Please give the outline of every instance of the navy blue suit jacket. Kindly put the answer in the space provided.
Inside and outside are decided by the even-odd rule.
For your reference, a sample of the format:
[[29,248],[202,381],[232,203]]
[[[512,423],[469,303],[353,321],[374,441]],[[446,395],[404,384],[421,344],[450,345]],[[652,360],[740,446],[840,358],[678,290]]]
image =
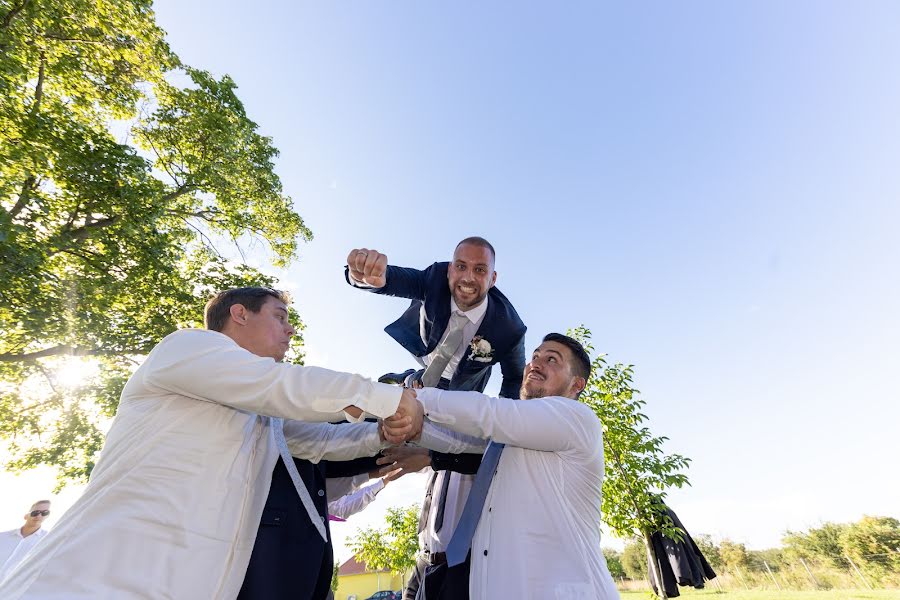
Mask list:
[[[374,293],[411,299],[410,305],[400,318],[386,327],[385,331],[413,355],[419,357],[426,356],[436,348],[443,336],[449,321],[451,296],[447,275],[449,262],[438,262],[423,270],[388,265],[385,286],[379,289],[361,288]],[[488,291],[489,300],[486,313],[476,334],[491,343],[493,351],[491,362],[482,362],[472,359],[468,350],[463,356],[449,384],[449,390],[479,391],[483,392],[490,377],[492,366],[499,363],[502,372],[501,397],[518,398],[525,364],[524,338],[526,327],[510,302],[495,286]],[[425,342],[420,334],[420,311],[423,304],[425,309]],[[349,272],[344,272],[349,284]]]
[[293,459],[301,478],[312,498],[321,519],[325,522],[329,541],[324,541],[313,524],[299,498],[281,457],[277,462],[249,564],[238,600],[324,600],[330,588],[333,566],[333,555],[327,508],[326,477],[343,477],[355,475],[379,468],[375,463],[376,457],[339,462],[323,461],[317,464],[301,459]]

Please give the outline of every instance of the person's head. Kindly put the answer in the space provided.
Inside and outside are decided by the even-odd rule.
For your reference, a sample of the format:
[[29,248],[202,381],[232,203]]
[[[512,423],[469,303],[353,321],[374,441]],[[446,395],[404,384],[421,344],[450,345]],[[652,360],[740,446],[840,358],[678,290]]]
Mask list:
[[523,374],[523,381],[520,393],[521,399],[531,399],[552,396],[559,396],[577,399],[585,387],[590,376],[591,367],[589,355],[578,341],[568,336],[557,333],[550,333],[545,336],[541,344],[533,353],[531,362],[526,367]]
[[32,505],[29,511],[23,516],[26,522],[26,526],[30,526],[39,528],[45,519],[50,513],[50,500],[39,500]]
[[495,252],[493,247],[486,239],[479,237],[469,237],[459,242],[455,250],[453,258],[448,268],[448,281],[451,294],[458,307],[465,311],[481,304],[490,289],[496,283],[495,260]]
[[229,336],[243,348],[260,356],[273,358],[277,361],[283,360],[295,331],[288,320],[288,310],[289,296],[284,292],[262,287],[246,287],[227,290],[219,293],[207,303],[204,316],[205,327]]

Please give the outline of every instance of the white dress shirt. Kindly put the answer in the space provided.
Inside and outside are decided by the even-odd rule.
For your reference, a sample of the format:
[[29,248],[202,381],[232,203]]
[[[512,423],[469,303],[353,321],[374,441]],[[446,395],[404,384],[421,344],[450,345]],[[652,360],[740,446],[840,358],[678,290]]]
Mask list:
[[34,547],[36,543],[46,535],[47,531],[43,529],[39,529],[24,537],[21,532],[21,528],[11,530],[0,533],[0,580],[1,582],[6,573],[18,564],[29,550]]
[[506,445],[490,487],[472,545],[470,596],[479,600],[492,598],[606,600],[620,597],[603,558],[600,545],[601,493],[604,469],[601,423],[588,406],[562,396],[528,400],[495,399],[476,392],[450,392],[433,389],[416,391],[429,419],[419,444],[443,452],[463,452],[482,451],[488,438]]
[[[425,527],[420,535],[420,547],[431,552],[444,552],[455,529],[462,512],[475,476],[447,470],[437,472],[434,484],[432,500]],[[449,362],[442,375],[445,379],[451,379],[483,320],[490,298],[486,296],[481,304],[463,313],[468,319],[463,329],[463,337],[460,346]],[[440,500],[440,494],[445,478],[449,478],[446,497],[444,504],[443,524],[439,532],[435,526]],[[428,366],[450,331],[446,331],[441,341],[433,352],[423,358],[423,364]],[[425,313],[424,304],[420,311],[420,333],[425,341],[424,323]],[[451,296],[450,304],[451,314],[460,310]]]
[[[471,488],[475,476],[447,470],[437,472],[434,483],[432,500],[423,531],[419,535],[420,547],[429,552],[444,552],[454,531]],[[469,319],[464,326],[461,344],[449,361],[442,375],[447,380],[452,378],[460,362],[467,351],[486,314],[490,297],[486,296],[482,303],[466,311],[461,311]],[[440,495],[445,477],[449,479],[444,507],[443,524],[439,531],[435,531],[435,523],[440,502]],[[422,357],[413,357],[423,366],[427,366],[437,354],[442,344],[450,332],[449,328],[444,333],[439,343],[431,353]],[[427,337],[425,329],[426,315],[424,303],[420,309],[420,337],[427,344]],[[349,280],[352,286],[362,288],[372,288],[366,284],[358,281],[351,276]],[[450,304],[450,314],[460,310],[451,295]]]
[[[0,585],[0,599],[88,600],[153,598],[233,600],[242,584],[279,453],[269,417],[323,421],[342,416],[341,409],[353,404],[380,418],[394,414],[401,391],[398,387],[374,383],[360,376],[286,364],[254,355],[223,334],[206,330],[185,330],[171,334],[156,346],[126,385],[100,457],[83,494],[36,549]],[[376,453],[382,446],[374,423],[333,425],[286,420],[283,431],[292,454],[305,460],[345,460]]]
[[328,507],[328,513],[342,519],[346,519],[367,507],[375,498],[380,491],[384,489],[385,485],[382,479],[378,479],[375,483],[355,490],[333,501],[329,502]]
[[[451,358],[442,374],[442,378],[451,379],[473,339],[484,318],[490,298],[487,295],[481,304],[466,311],[461,311],[453,298],[450,299],[450,314],[460,312],[466,316],[468,320],[464,326],[461,344]],[[423,366],[429,365],[450,332],[448,327],[441,340],[432,352],[420,359]],[[423,342],[427,342],[425,331],[425,310],[424,303],[420,310],[420,335]]]

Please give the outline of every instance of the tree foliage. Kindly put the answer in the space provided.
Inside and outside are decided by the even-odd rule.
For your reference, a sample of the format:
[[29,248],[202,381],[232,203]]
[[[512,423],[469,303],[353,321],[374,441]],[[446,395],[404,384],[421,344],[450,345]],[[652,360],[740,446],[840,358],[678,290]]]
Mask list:
[[636,580],[646,579],[648,575],[648,565],[647,554],[644,542],[641,538],[636,537],[631,539],[626,543],[621,556],[621,564],[626,575],[629,579]]
[[626,575],[622,560],[622,553],[610,548],[603,547],[602,550],[610,575],[615,579],[620,579],[625,577]]
[[[609,365],[602,354],[593,358],[590,378],[580,399],[596,413],[603,425],[603,436],[605,471],[602,504],[602,520],[620,537],[641,536],[648,554],[655,556],[649,537],[655,532],[680,541],[682,532],[665,513],[663,501],[669,488],[688,485],[687,476],[682,471],[688,467],[690,460],[678,454],[667,455],[662,447],[668,438],[653,436],[647,424],[648,418],[642,411],[646,402],[637,396],[639,392],[633,386],[633,365]],[[578,339],[590,354],[593,350],[590,331],[582,326],[568,332],[570,336]]]
[[386,569],[396,574],[404,573],[415,566],[418,549],[418,525],[420,508],[417,504],[403,508],[389,508],[386,517],[386,527],[382,529],[370,528],[359,530],[347,541],[348,546],[369,569],[376,570]]
[[[103,438],[97,421],[114,414],[122,384],[138,358],[174,329],[199,324],[204,300],[217,290],[238,285],[274,285],[274,279],[242,264],[230,262],[215,244],[244,245],[260,239],[268,249],[273,264],[286,265],[296,257],[297,243],[312,236],[284,194],[272,163],[278,152],[246,114],[232,80],[183,65],[167,44],[147,0],[0,0],[0,297],[0,435],[9,441],[13,470],[45,463],[58,466],[62,480],[85,478]],[[93,357],[99,362],[95,377],[67,386],[57,374],[76,365],[74,357]]]

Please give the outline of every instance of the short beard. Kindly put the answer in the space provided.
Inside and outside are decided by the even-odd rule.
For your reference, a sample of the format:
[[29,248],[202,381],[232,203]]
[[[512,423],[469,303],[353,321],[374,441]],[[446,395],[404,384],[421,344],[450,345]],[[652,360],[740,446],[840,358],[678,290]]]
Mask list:
[[528,384],[524,381],[520,389],[520,399],[525,400],[540,398],[545,397],[545,388],[541,387],[536,389],[533,394],[527,391]]

